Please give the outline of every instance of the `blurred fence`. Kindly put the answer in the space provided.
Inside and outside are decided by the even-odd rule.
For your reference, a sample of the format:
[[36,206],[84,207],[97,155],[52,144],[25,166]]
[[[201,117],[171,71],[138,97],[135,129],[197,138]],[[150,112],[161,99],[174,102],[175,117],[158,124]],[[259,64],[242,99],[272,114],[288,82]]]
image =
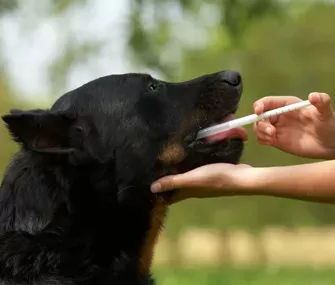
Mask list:
[[154,260],[154,265],[158,267],[161,266],[219,266],[224,265],[241,267],[262,265],[273,266],[301,266],[324,267],[335,267],[335,227],[286,229],[278,227],[270,227],[265,229],[258,234],[253,234],[246,230],[221,231],[196,228],[186,228],[176,239],[172,240],[163,235],[161,236],[157,245]]

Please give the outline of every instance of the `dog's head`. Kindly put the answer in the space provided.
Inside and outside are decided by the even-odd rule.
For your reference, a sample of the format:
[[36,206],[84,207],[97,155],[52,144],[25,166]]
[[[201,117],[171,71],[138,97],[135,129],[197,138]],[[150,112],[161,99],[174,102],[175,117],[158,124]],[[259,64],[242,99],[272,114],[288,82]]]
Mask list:
[[126,186],[134,183],[148,186],[154,180],[163,175],[189,170],[202,165],[219,162],[237,163],[242,152],[245,133],[238,131],[233,131],[217,137],[219,140],[195,140],[197,133],[200,129],[231,118],[238,106],[242,90],[241,76],[235,71],[225,71],[203,76],[183,83],[169,83],[155,79],[145,74],[127,74],[106,76],[90,82],[62,96],[49,110],[13,111],[3,118],[16,141],[22,143],[24,147],[47,157],[65,158],[67,162],[74,166],[91,165],[116,164],[114,176],[118,179],[118,185]]

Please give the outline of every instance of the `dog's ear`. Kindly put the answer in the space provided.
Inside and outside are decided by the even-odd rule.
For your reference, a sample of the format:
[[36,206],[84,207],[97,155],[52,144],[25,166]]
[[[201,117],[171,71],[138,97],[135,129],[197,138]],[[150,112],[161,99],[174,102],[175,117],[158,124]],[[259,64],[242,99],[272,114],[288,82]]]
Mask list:
[[13,110],[9,114],[2,116],[3,121],[5,122],[14,140],[24,145],[28,148],[34,151],[48,153],[67,154],[71,153],[75,150],[70,144],[69,133],[74,124],[75,119],[60,113],[53,112],[48,110],[33,110],[29,111]]

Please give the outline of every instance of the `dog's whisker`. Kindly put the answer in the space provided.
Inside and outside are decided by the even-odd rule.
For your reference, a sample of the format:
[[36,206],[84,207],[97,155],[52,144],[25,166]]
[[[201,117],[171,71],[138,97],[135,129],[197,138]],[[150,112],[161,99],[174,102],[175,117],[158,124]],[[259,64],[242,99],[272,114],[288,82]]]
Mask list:
[[126,186],[118,190],[117,195],[118,196],[123,192],[132,188],[135,188],[135,186],[131,185],[127,186]]

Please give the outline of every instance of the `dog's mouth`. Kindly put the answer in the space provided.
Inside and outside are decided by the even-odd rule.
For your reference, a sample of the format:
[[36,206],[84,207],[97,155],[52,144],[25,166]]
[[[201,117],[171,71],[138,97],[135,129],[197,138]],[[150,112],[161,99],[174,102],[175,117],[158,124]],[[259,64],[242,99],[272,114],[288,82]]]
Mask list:
[[[248,139],[248,135],[246,131],[243,127],[235,127],[237,128],[229,129],[230,130],[220,132],[216,134],[211,135],[202,139],[205,141],[210,142],[214,142],[227,140],[232,139],[242,139],[240,140],[245,141]],[[230,113],[222,119],[218,124],[223,123],[231,121],[235,119],[234,113]],[[215,123],[210,126],[218,125]]]
[[197,139],[198,132],[203,129],[223,123],[234,120],[235,118],[235,114],[236,110],[229,112],[225,115],[210,119],[206,119],[204,122],[193,127],[186,136],[184,141],[189,147],[193,147],[201,145],[210,145],[236,139],[240,140],[244,142],[248,139],[248,135],[244,127],[239,127],[220,132],[203,138],[201,139]]

